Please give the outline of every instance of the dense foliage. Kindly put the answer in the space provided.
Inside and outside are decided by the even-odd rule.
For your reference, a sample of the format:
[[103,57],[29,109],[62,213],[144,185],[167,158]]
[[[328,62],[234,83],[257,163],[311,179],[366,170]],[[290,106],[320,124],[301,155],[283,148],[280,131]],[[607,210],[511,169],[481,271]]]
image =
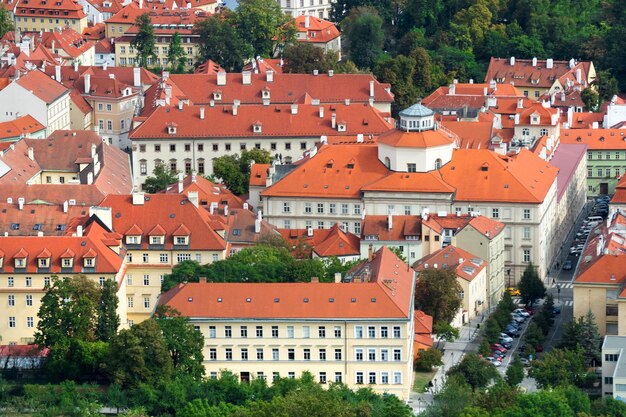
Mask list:
[[456,274],[454,270],[446,268],[440,269],[430,268],[419,271],[415,291],[415,308],[420,310],[433,317],[433,323],[437,324],[442,323],[449,323],[456,315],[462,303],[462,299],[458,296],[461,292],[461,288],[456,279]]
[[254,163],[267,164],[272,159],[268,150],[254,148],[249,150],[243,150],[240,154],[236,153],[229,155],[224,155],[213,159],[213,177],[222,181],[230,191],[237,195],[244,194],[248,192],[252,160]]

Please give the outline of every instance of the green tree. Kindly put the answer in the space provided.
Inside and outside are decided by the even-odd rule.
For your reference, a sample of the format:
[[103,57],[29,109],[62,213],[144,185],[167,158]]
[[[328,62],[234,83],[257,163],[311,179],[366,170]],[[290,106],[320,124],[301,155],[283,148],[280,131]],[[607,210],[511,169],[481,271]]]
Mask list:
[[415,290],[415,299],[416,309],[420,309],[427,314],[432,316],[435,324],[442,322],[447,323],[451,322],[457,313],[461,305],[462,301],[459,295],[461,288],[456,279],[456,275],[453,269],[441,269],[429,268],[418,272],[418,278]]
[[453,376],[455,375],[463,378],[471,387],[473,392],[478,388],[483,388],[490,384],[491,381],[499,379],[499,374],[493,364],[489,363],[482,359],[475,353],[469,353],[466,354],[460,362],[448,371],[448,376]]
[[391,88],[395,98],[393,106],[394,114],[410,106],[416,102],[418,91],[414,84],[414,79],[416,64],[415,59],[399,55],[394,58],[383,59],[378,62],[375,68],[374,72],[378,80],[382,82],[391,84]]
[[443,363],[442,359],[443,355],[442,351],[434,347],[432,347],[427,350],[420,350],[417,358],[415,362],[415,369],[422,371],[431,371],[433,367],[442,365]]
[[15,30],[15,26],[12,18],[9,11],[6,8],[2,7],[0,9],[0,38],[4,37],[4,35],[8,32]]
[[117,285],[115,281],[111,279],[105,280],[100,292],[100,297],[97,314],[98,318],[96,333],[96,338],[101,341],[108,342],[116,336],[120,323],[120,319],[117,313],[118,302],[117,291]]
[[581,98],[586,107],[588,111],[597,111],[599,104],[599,93],[589,87],[584,89],[581,93]]
[[261,163],[265,164],[270,162],[270,155],[267,150],[259,149],[243,150],[241,155],[237,154],[221,156],[213,159],[213,173],[215,177],[220,178],[230,191],[237,195],[244,194],[248,192],[250,173],[250,166],[253,159],[256,163]]
[[554,387],[571,384],[580,386],[586,375],[586,370],[583,356],[581,351],[574,351],[559,349],[554,349],[545,353],[541,359],[533,361],[529,372],[529,376],[533,377],[540,388]]
[[147,177],[143,185],[143,190],[147,193],[156,193],[162,191],[166,189],[168,185],[175,183],[178,179],[175,172],[168,170],[167,166],[163,163],[161,163],[156,165],[153,171],[153,176]]
[[568,322],[564,327],[563,334],[562,334],[560,343],[558,347],[562,349],[577,350],[580,346],[581,329],[583,318],[579,316],[578,320],[575,319]]
[[601,347],[602,339],[599,333],[599,330],[594,315],[590,309],[581,321],[580,319],[580,331],[578,340],[579,346],[582,351],[583,357],[586,365],[591,366],[595,364],[599,364],[601,359]]
[[459,329],[454,327],[450,323],[444,322],[438,322],[433,326],[433,331],[437,336],[437,346],[442,341],[450,342],[454,342],[459,336]]
[[539,299],[543,298],[547,292],[544,283],[540,278],[533,264],[530,262],[524,271],[521,279],[518,285],[518,288],[521,293],[522,300],[525,304],[532,305]]
[[310,43],[300,42],[286,47],[283,54],[284,62],[282,69],[284,73],[291,73],[312,74],[315,69],[321,73],[325,73],[336,68],[338,61],[338,54],[333,51],[325,51],[321,48],[317,47]]
[[426,96],[431,90],[433,86],[431,77],[432,69],[430,58],[427,50],[421,47],[417,47],[408,55],[415,61],[415,65],[413,75],[413,84],[417,90],[418,95],[422,97]]
[[489,356],[491,352],[490,345],[489,341],[485,338],[484,337],[479,346],[478,353],[484,357],[485,357]]
[[423,413],[419,416],[430,417],[448,416],[450,417],[459,416],[464,409],[471,404],[474,394],[471,387],[462,375],[449,375],[445,383],[444,389],[436,394],[430,407]]
[[531,322],[529,325],[525,334],[525,340],[528,346],[533,348],[533,349],[537,346],[542,344],[545,340],[545,336],[543,332],[539,326],[535,322]]
[[281,48],[295,42],[296,31],[297,32],[293,19],[282,11],[278,3],[273,0],[241,0],[234,13],[230,16],[229,20],[236,28],[241,38],[251,45],[255,55],[259,55],[263,57],[272,57],[276,51],[276,48]]
[[376,62],[383,52],[384,34],[382,27],[382,20],[377,11],[370,7],[357,7],[352,9],[346,19],[341,23],[344,46],[349,59],[355,63],[360,69],[373,68]]
[[127,329],[121,330],[118,335],[111,343],[110,352],[107,364],[109,373],[113,381],[125,389],[138,387],[142,384],[156,385],[170,380],[173,368],[171,358],[161,328],[154,319],[148,319]]
[[201,265],[197,261],[191,260],[185,260],[175,265],[172,269],[171,273],[165,275],[161,288],[161,292],[166,292],[178,284],[184,282],[198,282],[200,276],[206,276],[206,267]]
[[508,384],[512,386],[515,386],[521,383],[524,377],[524,367],[520,360],[519,356],[515,355],[515,356],[509,367],[508,367],[506,371],[506,375],[505,379]]
[[489,317],[486,321],[484,327],[485,328],[484,333],[486,339],[490,344],[497,343],[499,339],[502,328],[498,322],[494,317]]
[[182,41],[179,32],[175,31],[171,38],[167,53],[167,59],[170,66],[170,72],[175,73],[183,73],[185,69],[186,61],[186,55],[185,51],[182,46]]
[[618,94],[619,90],[618,80],[612,75],[610,71],[606,70],[597,72],[597,77],[595,82],[597,86],[600,100],[611,100],[614,95]]
[[142,67],[148,67],[150,59],[156,58],[155,51],[154,53],[156,40],[150,16],[148,13],[144,13],[136,18],[135,24],[138,28],[138,32],[131,42],[131,46],[137,51],[137,64]]
[[190,324],[189,318],[181,316],[179,312],[166,306],[159,306],[155,313],[155,319],[162,332],[165,343],[170,355],[174,371],[179,374],[186,375],[198,380],[204,375],[203,356],[202,351],[204,344],[204,339],[201,333]]
[[224,21],[219,15],[214,15],[202,20],[197,20],[193,30],[195,34],[199,35],[198,43],[200,60],[205,61],[210,59],[220,64],[226,71],[233,72],[241,71],[246,60],[253,56],[253,51],[252,46],[243,39],[238,32],[228,21]]

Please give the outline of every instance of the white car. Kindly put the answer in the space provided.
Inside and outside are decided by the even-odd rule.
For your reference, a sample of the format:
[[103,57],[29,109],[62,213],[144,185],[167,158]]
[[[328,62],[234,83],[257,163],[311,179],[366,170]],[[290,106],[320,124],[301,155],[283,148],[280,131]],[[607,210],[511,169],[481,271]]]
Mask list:
[[486,357],[485,359],[491,363],[496,367],[500,367],[502,365],[501,362],[494,358],[490,357]]
[[513,313],[515,313],[524,317],[529,317],[530,315],[526,310],[519,308],[513,311]]
[[505,333],[500,333],[500,340],[509,343],[513,343],[513,338],[512,338]]

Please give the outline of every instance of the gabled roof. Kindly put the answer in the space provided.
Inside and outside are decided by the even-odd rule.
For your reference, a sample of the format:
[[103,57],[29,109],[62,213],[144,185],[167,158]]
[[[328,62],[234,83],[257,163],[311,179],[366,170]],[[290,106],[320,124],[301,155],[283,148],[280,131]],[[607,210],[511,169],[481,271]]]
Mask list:
[[506,225],[498,221],[485,216],[470,216],[470,221],[467,223],[471,226],[477,231],[491,240],[492,239],[503,231]]
[[330,229],[312,229],[312,236],[308,236],[308,231],[305,229],[279,229],[280,234],[291,244],[297,244],[301,242],[307,246],[305,253],[313,252],[320,257],[330,257],[335,256],[339,257],[346,256],[355,256],[360,254],[360,241],[359,237],[351,233],[342,231],[338,224],[334,224]]
[[[180,230],[184,221],[184,227],[189,237],[189,250],[223,251],[226,247],[226,243],[210,226],[210,217],[206,210],[195,207],[184,195],[162,194],[146,194],[143,199],[143,204],[133,204],[133,195],[108,195],[100,205],[102,207],[111,207],[113,226],[114,230],[130,236],[129,229],[133,228],[132,233],[146,234],[159,224],[165,230],[166,234],[164,250],[173,248],[173,236]],[[147,248],[150,240],[145,238],[141,240],[141,248]]]
[[582,79],[587,80],[589,71],[590,63],[575,63],[574,69],[570,68],[570,62],[566,61],[552,60],[552,68],[547,68],[547,60],[538,59],[533,67],[533,59],[515,59],[512,66],[510,58],[496,58],[492,57],[485,77],[485,82],[496,79],[499,83],[506,84],[514,83],[517,88],[542,88],[549,89],[557,80],[562,81],[561,85],[565,86],[564,82],[566,78],[570,78],[574,75],[577,68],[581,68],[582,72]]
[[520,114],[519,121],[519,125],[531,125],[531,118],[534,116],[539,116],[539,121],[538,125],[553,125],[559,122],[553,123],[553,117],[559,113],[559,111],[557,108],[547,107],[540,103],[534,103],[529,106],[523,109]]
[[626,150],[626,129],[561,129],[560,142],[562,143],[575,144],[583,144],[587,145],[588,150]]
[[487,262],[462,249],[458,248],[453,245],[449,245],[436,251],[431,254],[424,257],[415,263],[412,267],[419,272],[431,268],[454,269],[457,276],[469,282],[476,278],[482,270],[486,268]]
[[[60,66],[61,78],[60,82],[67,87],[74,87],[82,93],[84,90],[84,83],[83,76],[90,73],[92,79],[99,78],[109,78],[112,76],[120,83],[131,86],[135,89],[134,84],[134,67],[115,67],[109,66],[105,69],[100,66]],[[140,81],[142,85],[151,85],[157,82],[159,78],[145,68],[140,68]],[[56,71],[55,65],[47,65],[44,72],[50,77],[56,77]]]
[[493,121],[443,121],[441,126],[443,126],[458,136],[458,145],[460,149],[489,149],[492,137],[495,136],[493,130]]
[[404,172],[395,172],[389,171],[387,175],[362,187],[362,191],[389,191],[412,192],[439,193],[450,194],[454,192],[454,187],[446,183],[442,178],[438,171],[408,173]]
[[14,120],[2,122],[0,122],[0,139],[13,138],[19,138],[23,135],[27,137],[31,135],[45,130],[45,126],[40,123],[30,115],[24,115]]
[[214,210],[214,214],[223,213],[227,205],[229,210],[243,207],[244,202],[241,198],[235,195],[223,184],[213,183],[200,175],[192,174],[184,177],[182,183],[182,193],[179,193],[179,187],[180,183],[175,183],[168,186],[164,193],[171,194],[180,194],[189,195],[190,192],[198,192],[199,207],[209,210],[212,204],[217,204],[217,210]]
[[41,43],[46,47],[52,50],[56,54],[55,50],[63,50],[70,58],[76,58],[95,46],[94,42],[84,39],[83,36],[71,28],[65,27],[59,31],[45,32],[41,35]]
[[52,17],[68,19],[81,19],[86,17],[82,7],[75,0],[57,0],[53,1],[41,0],[20,0],[17,5],[14,11],[16,16],[26,16],[31,17],[31,13],[37,13],[37,16],[47,18]]
[[[294,18],[297,31],[302,35],[297,36],[297,41],[301,42],[320,43],[327,43],[341,36],[340,35],[339,31],[334,23],[311,15],[305,17],[304,15],[299,15]],[[304,25],[308,17],[308,28]]]
[[412,302],[413,294],[413,271],[390,251],[386,248],[381,248],[372,261],[365,261],[353,270],[369,277],[368,282],[336,283],[193,283],[181,284],[160,296],[159,305],[167,305],[178,310],[184,317],[201,318],[286,319],[372,319],[379,318],[405,320],[413,320]]
[[251,170],[249,184],[251,186],[256,186],[265,187],[268,174],[268,170],[271,164],[260,164],[256,163],[251,166]]
[[27,73],[16,81],[15,82],[28,91],[29,91],[47,104],[51,104],[52,103],[64,95],[69,93],[69,90],[61,84],[47,76],[42,72],[38,70],[34,70]]
[[402,241],[407,239],[407,236],[421,238],[421,216],[399,215],[391,215],[392,227],[389,229],[388,216],[380,215],[366,215],[363,220],[362,229],[362,236],[377,236],[377,241]]

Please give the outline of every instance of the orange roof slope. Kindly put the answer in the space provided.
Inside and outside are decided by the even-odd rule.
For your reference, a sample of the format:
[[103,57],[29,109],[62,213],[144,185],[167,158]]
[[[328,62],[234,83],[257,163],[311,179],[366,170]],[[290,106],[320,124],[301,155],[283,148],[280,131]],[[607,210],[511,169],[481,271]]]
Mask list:
[[589,150],[601,150],[626,149],[626,129],[561,129],[560,141],[563,143],[576,144],[585,143]]
[[[377,135],[387,131],[391,126],[373,106],[356,104],[347,106],[343,105],[325,105],[323,117],[320,117],[320,106],[304,105],[287,105],[265,106],[259,105],[239,106],[235,115],[231,106],[208,107],[190,106],[183,106],[182,110],[168,107],[159,107],[137,128],[131,134],[131,139],[151,138],[189,138],[200,137],[205,138],[242,137],[310,137],[358,134]],[[336,123],[346,122],[345,132],[332,127],[332,114],[336,114]],[[170,123],[176,124],[176,131],[173,135],[167,131]],[[298,106],[295,115],[291,106]],[[204,109],[204,118],[201,118],[201,109]],[[260,126],[260,131],[255,131],[255,126]]]
[[412,319],[413,271],[386,248],[381,248],[371,262],[366,261],[353,270],[361,271],[359,267],[367,269],[370,278],[367,282],[339,283],[196,283],[180,284],[160,297],[158,305],[167,305],[179,311],[183,316],[197,318],[210,318],[277,319],[281,318],[302,319],[322,319],[383,318]]
[[0,139],[19,137],[23,135],[27,137],[32,134],[45,130],[45,127],[30,115],[25,115],[13,120],[0,123]]
[[140,247],[147,248],[149,244],[148,234],[156,225],[160,225],[166,232],[164,249],[174,249],[173,236],[185,229],[189,231],[189,242],[187,246],[189,250],[209,250],[220,251],[226,248],[225,241],[209,226],[210,218],[206,210],[196,208],[185,196],[169,194],[144,195],[143,204],[133,204],[133,195],[108,195],[99,206],[104,207],[111,207],[113,224],[113,229],[121,234],[126,232],[136,225],[142,235]]
[[32,92],[37,97],[49,105],[65,94],[70,91],[61,84],[47,76],[42,72],[38,70],[28,71],[28,73],[20,78],[16,82],[25,89]]
[[249,183],[250,186],[258,186],[265,187],[268,174],[268,170],[271,164],[260,164],[256,163],[251,166],[250,180]]
[[262,196],[315,196],[321,198],[329,197],[352,198],[360,198],[360,192],[362,187],[383,177],[388,171],[384,164],[378,160],[378,150],[376,145],[366,144],[355,144],[353,145],[323,145],[313,157],[308,157],[299,162],[297,167],[279,181],[262,192]]
[[491,140],[494,135],[493,132],[493,121],[479,121],[475,122],[471,121],[445,121],[441,124],[449,130],[458,136],[459,141],[458,142],[460,149],[488,149],[491,144]]
[[449,145],[456,142],[457,136],[451,132],[443,131],[442,129],[428,130],[420,132],[412,131],[404,131],[400,129],[392,129],[381,135],[378,139],[379,143],[396,147],[419,148],[428,148]]
[[362,236],[376,236],[378,241],[398,241],[407,239],[407,236],[421,238],[421,216],[399,215],[392,215],[391,220],[391,229],[389,226],[389,216],[379,215],[366,215],[363,221],[362,232]]
[[[297,31],[299,32],[297,39],[299,42],[322,43],[327,43],[339,37],[340,35],[339,31],[334,23],[311,15],[307,16],[299,15],[294,18]],[[305,24],[308,18],[308,28]]]
[[[572,70],[569,61],[564,61],[552,60],[552,68],[547,68],[547,60],[537,60],[535,67],[532,59],[515,59],[512,66],[510,58],[496,58],[492,57],[485,77],[485,82],[492,80],[497,80],[505,85],[514,82],[516,87],[541,88],[549,89],[558,78],[565,88],[564,82],[568,77],[570,80],[577,68],[581,68],[582,72],[582,80],[587,80],[589,68],[589,63],[576,63]],[[569,75],[566,78],[560,78],[566,75]]]
[[424,257],[415,263],[413,267],[417,272],[432,268],[437,268],[446,269],[453,268],[458,277],[470,282],[476,278],[480,272],[486,268],[486,262],[466,251],[450,244],[449,246],[442,248],[431,254]]
[[453,193],[455,188],[446,183],[442,178],[438,171],[409,173],[401,172],[390,172],[380,179],[362,187],[362,191],[389,191],[412,192],[445,193]]
[[222,184],[216,184],[199,175],[192,174],[184,177],[182,183],[182,193],[179,193],[179,183],[169,185],[164,192],[170,194],[189,194],[189,192],[197,192],[200,206],[209,209],[212,204],[216,204],[219,211],[223,212],[226,206],[231,209],[243,208],[244,203],[242,199],[235,195]]
[[52,52],[57,53],[56,50],[62,50],[72,58],[76,58],[87,51],[94,46],[94,42],[85,40],[82,35],[69,27],[65,27],[60,31],[48,32],[44,32],[41,37],[41,41],[43,45],[52,50]]
[[[43,232],[45,236],[63,236],[70,230],[70,226],[75,223],[74,219],[80,219],[84,220],[89,214],[89,207],[76,205],[68,206],[66,212],[61,204],[30,204],[26,203],[20,211],[17,198],[12,198],[12,203],[10,204],[5,201],[0,201],[0,234],[7,234],[11,236],[36,236],[39,232]],[[14,228],[13,224],[20,225]]]
[[[439,170],[444,181],[456,188],[456,201],[501,201],[527,203],[538,203],[543,202],[548,192],[555,182],[558,169],[523,148],[516,156],[502,156],[488,150],[456,150],[451,161]],[[468,178],[473,179],[469,183]]]
[[296,244],[301,241],[320,257],[330,257],[335,256],[339,257],[346,256],[355,256],[360,254],[360,241],[359,237],[351,233],[342,231],[337,223],[328,229],[312,229],[312,236],[309,237],[307,229],[278,229],[283,238],[292,244]]

